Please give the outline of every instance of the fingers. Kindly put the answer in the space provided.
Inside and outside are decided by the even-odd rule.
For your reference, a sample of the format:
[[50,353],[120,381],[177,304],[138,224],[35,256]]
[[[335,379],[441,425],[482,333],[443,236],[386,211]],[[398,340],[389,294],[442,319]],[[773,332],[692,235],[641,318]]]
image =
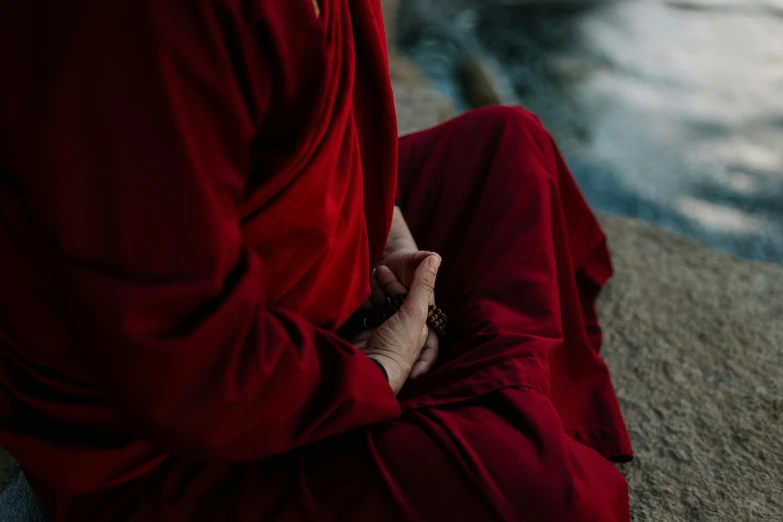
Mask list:
[[[388,267],[384,266],[379,266],[376,271],[376,276],[381,292],[387,296],[394,296],[408,291],[405,287]],[[382,297],[380,302],[383,302],[384,297]]]
[[378,278],[377,269],[374,269],[372,273],[370,278],[371,292],[370,300],[373,305],[378,306],[382,304],[385,299],[386,295],[380,283]]
[[373,336],[374,329],[368,329],[361,332],[355,337],[351,340],[352,344],[356,344],[365,343]]
[[437,359],[439,354],[439,345],[438,338],[434,331],[429,330],[427,339],[424,347],[417,361],[412,368],[409,378],[414,379],[430,371]]
[[[377,328],[362,350],[369,356],[381,362],[387,370],[390,385],[396,394],[401,389],[414,367],[420,359],[424,349],[428,346],[429,332],[426,322],[428,311],[428,305],[433,294],[437,272],[442,260],[437,254],[429,254],[421,261],[412,274],[412,281],[400,310]],[[381,265],[374,274],[380,289],[390,296],[405,292],[406,288],[391,269]],[[429,370],[438,353],[431,348],[417,371],[417,375]]]
[[415,271],[421,264],[424,261],[431,256],[438,256],[436,253],[428,251],[417,251],[408,256],[405,262],[405,268],[402,273],[401,278],[402,283],[409,289],[412,284],[412,279],[415,278]]

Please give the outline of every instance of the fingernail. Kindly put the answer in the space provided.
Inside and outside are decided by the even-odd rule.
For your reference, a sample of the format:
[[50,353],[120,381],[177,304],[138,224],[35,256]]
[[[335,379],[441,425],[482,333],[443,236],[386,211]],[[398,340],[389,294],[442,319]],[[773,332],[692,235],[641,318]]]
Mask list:
[[438,255],[433,255],[428,258],[427,262],[427,266],[430,270],[437,271],[441,263],[441,259]]

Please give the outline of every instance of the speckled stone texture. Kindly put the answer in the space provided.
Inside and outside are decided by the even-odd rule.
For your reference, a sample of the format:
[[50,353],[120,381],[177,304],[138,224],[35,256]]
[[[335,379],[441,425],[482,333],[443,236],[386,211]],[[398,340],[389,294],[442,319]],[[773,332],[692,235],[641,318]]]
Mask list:
[[398,127],[400,134],[405,134],[426,128],[446,120],[454,113],[453,105],[450,100],[426,88],[421,87],[395,84],[394,95],[398,121]]
[[17,474],[19,469],[19,467],[15,460],[6,452],[0,447],[0,491],[4,490]]
[[737,259],[710,250],[694,242],[631,219],[602,216],[617,272],[599,300],[599,313],[604,329],[604,356],[609,365],[636,452],[636,460],[620,466],[630,485],[633,519],[637,521],[783,521],[783,269],[775,265]]

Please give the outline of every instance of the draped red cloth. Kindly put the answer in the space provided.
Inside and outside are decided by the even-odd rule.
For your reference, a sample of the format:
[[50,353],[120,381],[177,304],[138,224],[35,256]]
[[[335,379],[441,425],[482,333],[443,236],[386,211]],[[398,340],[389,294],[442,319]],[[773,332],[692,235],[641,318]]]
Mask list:
[[[57,521],[150,520],[629,520],[626,483],[606,458],[628,459],[632,451],[607,371],[598,354],[601,338],[593,301],[612,271],[604,237],[549,136],[534,116],[520,108],[494,108],[472,112],[438,127],[398,141],[378,2],[323,0],[317,15],[311,0],[235,2],[105,2],[95,0],[62,6],[16,1],[0,7],[0,32],[16,45],[0,47],[6,76],[0,90],[0,443],[20,461],[33,487]],[[397,188],[404,213],[420,247],[443,255],[435,296],[450,316],[450,339],[436,368],[394,397],[378,368],[335,332],[369,294],[368,273],[383,251]]]

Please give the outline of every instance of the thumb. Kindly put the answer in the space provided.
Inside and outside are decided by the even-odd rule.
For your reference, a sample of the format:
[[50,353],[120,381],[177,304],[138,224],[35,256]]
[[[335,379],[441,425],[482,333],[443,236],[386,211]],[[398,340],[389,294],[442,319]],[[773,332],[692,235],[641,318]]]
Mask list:
[[429,257],[438,254],[428,251],[420,251],[405,251],[399,256],[390,261],[389,267],[397,274],[400,280],[407,289],[412,286],[414,274],[419,265]]
[[408,291],[408,295],[401,308],[405,313],[414,318],[419,319],[423,317],[426,321],[427,310],[435,287],[437,272],[441,263],[441,258],[436,254],[430,254],[419,264],[414,273],[413,277],[413,281]]
[[440,257],[435,253],[430,251],[426,251],[418,250],[410,253],[410,255],[406,261],[410,268],[411,272],[414,272],[419,265],[428,258],[432,256]]

